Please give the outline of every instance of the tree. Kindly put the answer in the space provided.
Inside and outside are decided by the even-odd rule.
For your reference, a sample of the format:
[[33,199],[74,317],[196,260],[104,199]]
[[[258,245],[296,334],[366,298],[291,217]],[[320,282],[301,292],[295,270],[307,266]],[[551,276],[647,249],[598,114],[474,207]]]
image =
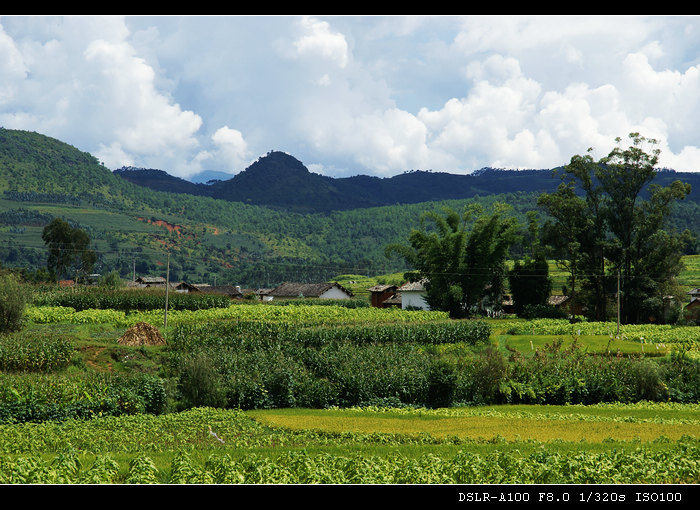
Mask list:
[[[426,300],[432,309],[447,311],[452,318],[459,318],[491,309],[500,309],[504,287],[506,257],[517,232],[517,223],[514,218],[506,216],[501,204],[492,215],[485,214],[480,206],[472,206],[461,215],[449,208],[443,208],[443,215],[430,211],[423,214],[419,229],[413,229],[409,235],[410,246],[393,244],[386,247],[387,256],[397,253],[415,270],[405,275],[412,281],[425,281]],[[424,220],[430,220],[434,228],[429,229]]]
[[107,289],[116,290],[122,287],[123,283],[117,270],[113,270],[107,274],[101,276],[98,282],[98,286]]
[[55,274],[57,279],[67,275],[70,269],[78,277],[91,271],[97,259],[95,252],[89,248],[90,238],[84,230],[72,227],[65,221],[59,218],[55,218],[42,230],[42,238],[48,249],[49,254],[47,264],[47,268]]
[[547,305],[551,293],[552,283],[549,277],[549,268],[547,260],[541,253],[534,258],[527,256],[523,261],[515,261],[514,266],[508,273],[508,278],[510,289],[514,304],[514,312],[520,317],[528,306]]
[[667,221],[673,204],[690,193],[690,185],[676,181],[665,187],[653,184],[660,151],[655,148],[657,141],[630,133],[631,145],[624,150],[618,145],[605,157],[596,162],[590,155],[572,157],[570,164],[564,168],[564,181],[555,193],[542,195],[537,203],[553,218],[546,225],[547,237],[569,267],[571,288],[575,293],[577,282],[581,282],[582,298],[588,306],[590,315],[599,320],[607,319],[607,299],[617,289],[613,282],[620,278],[621,321],[628,323],[656,320],[662,316],[664,296],[675,288],[674,281],[681,268],[681,256],[692,237],[688,231],[678,233],[668,228]]
[[549,264],[546,257],[545,248],[541,243],[537,215],[535,211],[527,212],[528,219],[528,232],[523,238],[524,243],[527,253],[523,261],[516,260],[513,267],[508,273],[509,285],[514,304],[514,310],[517,315],[522,315],[527,306],[547,305],[552,289],[552,282],[549,276]]
[[590,317],[600,320],[606,319],[606,280],[604,268],[604,246],[606,237],[600,211],[602,192],[591,180],[592,170],[595,163],[590,156],[575,156],[565,171],[564,180],[555,193],[550,194],[544,193],[538,198],[538,204],[549,216],[542,227],[542,243],[550,247],[559,266],[568,272],[568,286],[570,314],[575,315],[578,304],[587,303]]

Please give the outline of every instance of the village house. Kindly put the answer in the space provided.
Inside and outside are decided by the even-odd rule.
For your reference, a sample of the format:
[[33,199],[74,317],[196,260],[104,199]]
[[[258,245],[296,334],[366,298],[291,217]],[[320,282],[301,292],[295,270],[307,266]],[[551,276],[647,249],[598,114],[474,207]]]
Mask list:
[[695,288],[688,292],[691,297],[690,301],[684,308],[684,318],[689,321],[700,321],[700,288]]
[[396,296],[398,286],[394,285],[376,285],[366,290],[368,290],[371,294],[370,301],[372,307],[383,308],[391,305],[393,303],[386,303],[387,300]]
[[430,307],[425,299],[426,292],[425,285],[425,281],[423,280],[417,282],[408,282],[398,288],[397,292],[401,294],[401,305],[402,309],[415,309],[430,310]]
[[175,291],[183,293],[195,293],[216,294],[225,295],[230,297],[239,299],[243,297],[243,294],[239,286],[223,285],[195,284],[189,284],[185,282],[181,282],[175,286]]
[[166,279],[162,277],[140,276],[134,280],[132,286],[142,288],[161,288],[165,289],[166,285]]
[[331,299],[350,299],[354,294],[337,283],[295,283],[285,282],[267,293],[267,298],[308,298]]

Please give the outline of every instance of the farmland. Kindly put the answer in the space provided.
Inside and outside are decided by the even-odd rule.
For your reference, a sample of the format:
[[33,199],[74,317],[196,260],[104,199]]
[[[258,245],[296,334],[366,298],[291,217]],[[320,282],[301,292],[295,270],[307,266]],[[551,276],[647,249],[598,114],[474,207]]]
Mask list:
[[[27,307],[25,328],[0,337],[0,483],[45,483],[446,484],[554,483],[571,484],[695,484],[700,482],[700,376],[697,326],[622,326],[617,337],[616,324],[520,319],[449,320],[444,313],[327,305],[196,302],[193,296],[176,299],[165,317],[158,294],[148,299],[116,291],[98,303],[85,292],[36,290]],[[160,345],[128,345],[118,342],[127,330],[140,322],[157,327],[166,342]]]

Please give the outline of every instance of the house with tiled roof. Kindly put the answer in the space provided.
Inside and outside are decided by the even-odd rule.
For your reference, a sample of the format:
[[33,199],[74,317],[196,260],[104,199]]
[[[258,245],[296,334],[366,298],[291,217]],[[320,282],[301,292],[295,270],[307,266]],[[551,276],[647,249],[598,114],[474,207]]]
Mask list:
[[278,298],[308,298],[331,299],[348,299],[353,297],[353,293],[336,282],[318,283],[299,283],[285,282],[267,293],[267,297]]
[[425,279],[417,282],[408,282],[398,288],[397,293],[401,294],[401,303],[402,309],[417,309],[430,310],[430,307],[425,299],[426,294]]
[[683,309],[685,320],[700,322],[700,288],[695,288],[688,292],[691,297],[690,301]]
[[370,302],[372,307],[383,308],[390,305],[392,303],[386,303],[388,299],[395,298],[398,287],[397,285],[388,285],[380,284],[367,289],[371,293]]

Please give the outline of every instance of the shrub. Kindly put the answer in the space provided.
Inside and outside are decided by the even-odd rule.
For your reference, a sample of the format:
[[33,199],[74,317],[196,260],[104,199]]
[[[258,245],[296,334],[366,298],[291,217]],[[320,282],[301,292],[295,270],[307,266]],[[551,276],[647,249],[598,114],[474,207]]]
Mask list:
[[540,304],[538,305],[526,305],[521,314],[519,314],[520,317],[528,320],[541,318],[556,319],[564,319],[568,317],[567,311],[548,304]]
[[111,272],[101,276],[98,282],[99,287],[106,289],[116,290],[121,288],[124,284],[121,279],[118,271],[114,270]]
[[429,407],[449,407],[452,403],[456,386],[456,376],[453,367],[447,361],[436,359],[430,364],[428,395],[426,405]]
[[671,360],[663,365],[664,381],[669,389],[671,400],[683,403],[697,403],[700,399],[700,361],[690,358],[686,352],[676,352],[674,351],[671,356]]
[[222,380],[210,356],[202,352],[198,352],[182,358],[181,363],[178,389],[182,398],[182,402],[185,408],[196,407],[222,407],[225,403],[225,394],[223,389]]
[[504,386],[507,382],[509,374],[509,365],[502,353],[492,346],[488,346],[482,353],[469,358],[459,366],[455,376],[455,388],[454,397],[456,401],[475,405],[504,403],[506,399],[503,390]]
[[165,412],[167,401],[167,395],[163,380],[156,376],[147,374],[143,374],[136,377],[131,381],[135,394],[143,400],[144,412],[157,415]]
[[21,329],[23,325],[26,305],[28,294],[25,289],[20,283],[15,276],[10,273],[0,274],[0,332],[8,332],[17,331]]

